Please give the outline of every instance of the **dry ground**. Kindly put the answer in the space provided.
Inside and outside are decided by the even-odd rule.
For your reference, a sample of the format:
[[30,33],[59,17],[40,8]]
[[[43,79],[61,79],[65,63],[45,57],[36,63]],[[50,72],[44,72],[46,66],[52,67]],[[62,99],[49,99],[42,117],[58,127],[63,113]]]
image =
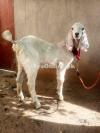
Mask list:
[[[16,90],[15,77],[7,75],[4,73],[0,73],[0,133],[100,133],[100,92],[99,87],[96,88],[90,91],[85,90],[79,85],[79,81],[78,80],[74,82],[71,80],[67,84],[67,78],[64,87],[64,93],[65,101],[60,103],[59,102],[58,109],[57,108],[57,102],[55,99],[56,89],[56,81],[54,80],[43,78],[37,78],[37,86],[36,84],[37,91],[39,95],[39,98],[42,104],[42,108],[39,110],[35,110],[33,104],[31,103],[31,99],[28,94],[27,89],[24,92],[26,95],[25,103],[23,104],[18,102],[18,100],[16,96]],[[25,84],[24,86],[26,88],[27,88]]]

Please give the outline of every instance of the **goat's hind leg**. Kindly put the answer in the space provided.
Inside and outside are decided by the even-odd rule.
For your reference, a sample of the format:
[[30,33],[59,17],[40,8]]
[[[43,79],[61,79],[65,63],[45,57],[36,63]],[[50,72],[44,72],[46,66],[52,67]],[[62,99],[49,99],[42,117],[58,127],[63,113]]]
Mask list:
[[22,67],[20,67],[22,66],[18,64],[18,71],[16,80],[17,84],[17,95],[19,99],[19,101],[24,102],[24,96],[22,91],[22,87],[25,74]]
[[40,108],[41,106],[41,105],[37,97],[35,87],[36,78],[38,70],[38,67],[30,69],[32,68],[30,66],[30,68],[26,70],[27,77],[28,81],[28,87],[32,100],[35,105],[36,109]]

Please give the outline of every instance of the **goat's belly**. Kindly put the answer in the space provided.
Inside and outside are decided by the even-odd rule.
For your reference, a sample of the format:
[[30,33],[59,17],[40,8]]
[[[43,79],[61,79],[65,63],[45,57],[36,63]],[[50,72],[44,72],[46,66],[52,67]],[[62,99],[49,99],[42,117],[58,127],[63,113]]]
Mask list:
[[47,63],[49,62],[44,62],[40,63],[40,68],[56,68],[57,66],[57,62],[49,63],[51,62]]
[[44,59],[40,61],[40,66],[43,68],[55,68],[58,61],[55,57],[55,59],[49,59],[51,58],[47,59],[44,58]]

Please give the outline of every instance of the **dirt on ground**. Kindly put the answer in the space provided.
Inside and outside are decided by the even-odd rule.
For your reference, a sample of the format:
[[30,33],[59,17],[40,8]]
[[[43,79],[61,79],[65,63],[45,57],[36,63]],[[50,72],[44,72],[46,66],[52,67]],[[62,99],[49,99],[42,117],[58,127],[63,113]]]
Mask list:
[[[15,80],[16,76],[7,75],[6,72],[2,72],[4,73],[0,73],[0,133],[100,133],[100,89],[99,87],[95,88],[92,90],[88,91],[84,89],[81,85],[78,80],[74,82],[71,79],[69,83],[67,78],[64,84],[64,102],[62,102],[58,103],[56,99],[56,82],[57,81],[44,78],[37,78],[36,87],[37,92],[42,105],[42,108],[38,110],[35,110],[34,106],[28,93],[28,88],[27,90],[26,84],[24,85],[25,103],[20,103],[18,100],[16,92],[16,82]],[[76,74],[75,77],[76,79]]]

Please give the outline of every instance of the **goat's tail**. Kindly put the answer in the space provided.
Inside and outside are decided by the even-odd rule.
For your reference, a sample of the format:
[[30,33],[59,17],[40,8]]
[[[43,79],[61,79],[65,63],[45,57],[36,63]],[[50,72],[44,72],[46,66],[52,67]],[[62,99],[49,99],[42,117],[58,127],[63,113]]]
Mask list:
[[2,34],[1,34],[3,39],[4,39],[12,43],[16,42],[12,39],[12,33],[8,30],[4,30],[6,31],[2,32]]

